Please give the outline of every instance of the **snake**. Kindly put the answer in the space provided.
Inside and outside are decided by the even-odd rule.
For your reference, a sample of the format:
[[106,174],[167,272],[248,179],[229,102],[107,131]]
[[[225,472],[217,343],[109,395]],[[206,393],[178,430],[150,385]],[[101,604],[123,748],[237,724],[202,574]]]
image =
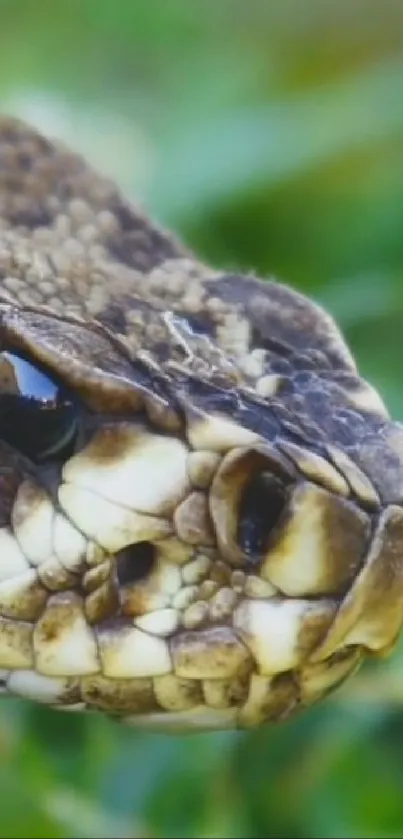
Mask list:
[[99,713],[132,726],[171,733],[250,728],[289,719],[323,700],[355,673],[367,658],[389,655],[398,640],[403,620],[403,425],[391,419],[379,393],[361,374],[337,322],[323,306],[277,279],[213,268],[122,194],[111,178],[100,175],[83,157],[16,117],[3,115],[0,126],[0,693],[63,711]]

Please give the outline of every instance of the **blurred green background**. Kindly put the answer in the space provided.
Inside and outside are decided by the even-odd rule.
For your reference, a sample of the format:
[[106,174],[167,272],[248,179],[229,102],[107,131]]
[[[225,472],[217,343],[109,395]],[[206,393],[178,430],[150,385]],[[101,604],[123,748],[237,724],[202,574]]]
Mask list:
[[[364,373],[380,389],[394,415],[403,419],[403,5],[401,0],[242,0],[0,0],[0,107],[67,141],[104,171],[114,176],[127,194],[139,198],[159,220],[177,231],[201,256],[218,266],[253,268],[264,276],[274,274],[324,302],[341,322]],[[104,719],[63,714],[5,699],[0,706],[0,837],[61,837],[403,837],[403,648],[388,661],[367,666],[333,698],[294,722],[250,732],[172,738],[128,730]]]

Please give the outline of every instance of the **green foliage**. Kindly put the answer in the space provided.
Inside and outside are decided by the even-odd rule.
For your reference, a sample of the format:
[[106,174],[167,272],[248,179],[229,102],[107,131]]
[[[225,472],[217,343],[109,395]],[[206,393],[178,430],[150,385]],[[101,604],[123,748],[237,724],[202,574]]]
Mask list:
[[[321,300],[339,318],[364,373],[382,391],[394,416],[403,417],[402,369],[403,279],[403,7],[392,0],[214,0],[58,0],[0,0],[0,106],[63,138],[116,178],[127,193],[140,198],[159,219],[176,230],[202,256],[218,266],[251,268],[265,277],[270,272]],[[0,705],[0,837],[182,837],[395,837],[403,835],[403,655],[396,652],[391,661],[367,666],[337,696],[293,722],[255,732],[171,738],[132,731],[97,717],[62,714],[6,699]]]

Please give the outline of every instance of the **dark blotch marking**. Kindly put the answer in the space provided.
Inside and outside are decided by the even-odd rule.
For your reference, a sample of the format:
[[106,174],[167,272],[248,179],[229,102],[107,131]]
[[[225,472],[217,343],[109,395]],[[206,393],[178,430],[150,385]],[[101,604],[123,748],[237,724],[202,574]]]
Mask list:
[[9,525],[15,498],[20,484],[23,478],[15,468],[0,467],[0,528]]
[[32,155],[26,153],[22,151],[18,153],[17,158],[19,167],[24,171],[31,171],[33,164],[33,160]]
[[51,225],[52,221],[52,214],[43,206],[40,205],[36,206],[31,206],[30,208],[12,211],[9,214],[9,219],[12,224],[25,227],[29,229],[34,229],[38,227],[47,227]]
[[166,259],[178,257],[178,247],[168,236],[151,225],[149,221],[134,213],[124,202],[111,205],[111,210],[118,221],[121,233],[108,238],[108,247],[114,258],[123,263],[143,271],[150,271]]
[[117,303],[113,302],[103,309],[98,318],[107,328],[116,333],[120,333],[125,334],[127,325],[126,321],[125,310],[122,305],[122,302]]
[[112,211],[119,223],[121,230],[125,232],[130,231],[136,228],[140,227],[138,217],[133,214],[129,207],[122,203],[117,203],[112,207]]

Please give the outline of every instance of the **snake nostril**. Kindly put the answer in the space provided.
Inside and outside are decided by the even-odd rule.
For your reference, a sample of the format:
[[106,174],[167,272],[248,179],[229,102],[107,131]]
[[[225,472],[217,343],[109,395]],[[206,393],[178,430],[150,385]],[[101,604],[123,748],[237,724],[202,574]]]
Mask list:
[[147,578],[152,572],[155,562],[156,554],[154,545],[146,540],[135,544],[129,545],[116,554],[115,558],[116,566],[116,572],[118,583],[122,586],[133,584]]

